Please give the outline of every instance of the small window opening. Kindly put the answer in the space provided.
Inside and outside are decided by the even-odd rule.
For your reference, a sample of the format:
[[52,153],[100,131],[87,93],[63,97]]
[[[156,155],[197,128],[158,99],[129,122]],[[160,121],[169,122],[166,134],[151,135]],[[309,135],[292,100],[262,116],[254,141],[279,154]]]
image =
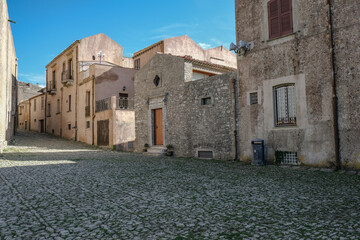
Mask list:
[[210,105],[211,103],[211,97],[205,97],[207,98],[202,98],[201,101],[201,105]]
[[250,105],[253,105],[258,104],[258,93],[256,92],[252,92],[254,93],[250,93]]

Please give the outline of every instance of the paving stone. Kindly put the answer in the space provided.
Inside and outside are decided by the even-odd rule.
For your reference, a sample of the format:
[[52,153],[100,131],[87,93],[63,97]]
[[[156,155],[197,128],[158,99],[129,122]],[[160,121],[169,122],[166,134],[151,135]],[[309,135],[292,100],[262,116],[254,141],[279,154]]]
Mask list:
[[223,161],[179,158],[155,157],[103,150],[79,143],[37,133],[20,133],[17,137],[15,146],[9,147],[0,162],[0,239],[181,239],[341,239],[357,239],[360,234],[360,176],[351,177],[337,173],[319,174],[318,169],[314,171],[294,171],[290,168],[281,168],[277,166],[268,166],[261,168]]

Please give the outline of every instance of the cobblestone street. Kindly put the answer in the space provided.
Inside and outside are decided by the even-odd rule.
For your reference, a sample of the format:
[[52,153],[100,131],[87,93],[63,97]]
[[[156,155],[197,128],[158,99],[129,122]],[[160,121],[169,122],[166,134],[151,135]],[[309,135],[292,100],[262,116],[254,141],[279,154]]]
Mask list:
[[0,158],[0,239],[7,239],[360,239],[360,175],[345,173],[314,171],[273,166],[255,167],[232,162],[165,157],[155,157],[103,150],[80,143],[46,135],[20,132],[17,136],[14,145],[9,146]]

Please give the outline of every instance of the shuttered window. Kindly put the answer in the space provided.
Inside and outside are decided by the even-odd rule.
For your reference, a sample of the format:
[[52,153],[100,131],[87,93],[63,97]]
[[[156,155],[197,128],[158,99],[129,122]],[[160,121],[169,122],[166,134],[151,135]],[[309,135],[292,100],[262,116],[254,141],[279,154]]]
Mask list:
[[269,34],[269,38],[271,39],[275,38],[289,34],[293,32],[292,9],[292,0],[270,0],[268,3],[268,16]]

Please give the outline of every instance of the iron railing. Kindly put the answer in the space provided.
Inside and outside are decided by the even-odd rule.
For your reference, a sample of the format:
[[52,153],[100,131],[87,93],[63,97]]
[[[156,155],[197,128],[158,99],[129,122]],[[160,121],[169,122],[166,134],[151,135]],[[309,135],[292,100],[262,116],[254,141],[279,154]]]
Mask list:
[[111,109],[111,98],[108,98],[104,99],[96,101],[95,110],[95,112],[99,112]]
[[63,81],[68,80],[72,80],[73,78],[73,71],[67,70],[65,71],[63,71],[61,75],[61,80]]

